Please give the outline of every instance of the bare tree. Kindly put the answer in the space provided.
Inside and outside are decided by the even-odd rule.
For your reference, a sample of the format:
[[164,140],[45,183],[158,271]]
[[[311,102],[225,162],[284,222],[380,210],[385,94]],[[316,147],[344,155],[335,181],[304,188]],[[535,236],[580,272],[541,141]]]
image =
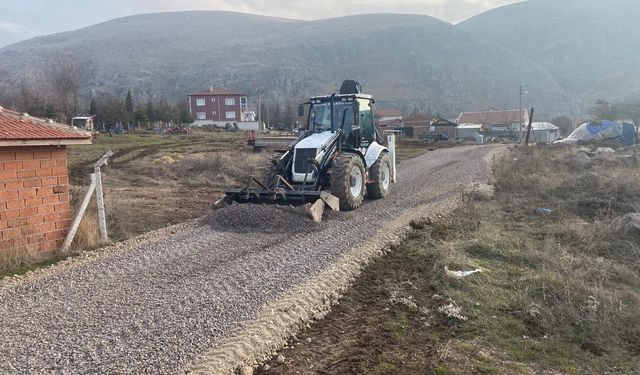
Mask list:
[[81,102],[80,93],[81,85],[85,79],[86,73],[84,66],[75,60],[69,55],[56,54],[51,56],[49,63],[49,68],[47,73],[54,105],[56,109],[62,116],[65,122],[69,124],[71,120],[79,111]]

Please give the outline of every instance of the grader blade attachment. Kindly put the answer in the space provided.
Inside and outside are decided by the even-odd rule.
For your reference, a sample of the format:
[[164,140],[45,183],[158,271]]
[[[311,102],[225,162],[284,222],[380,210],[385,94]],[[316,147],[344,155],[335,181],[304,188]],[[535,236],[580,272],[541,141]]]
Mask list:
[[270,187],[252,176],[247,177],[247,185],[243,188],[232,188],[225,191],[226,196],[215,203],[215,207],[220,207],[229,204],[234,201],[241,203],[287,204],[292,205],[303,205],[307,204],[307,211],[316,222],[321,222],[324,210],[326,204],[334,211],[339,211],[339,199],[331,194],[327,191],[311,190],[313,186],[302,184],[291,184],[281,176],[277,176]]

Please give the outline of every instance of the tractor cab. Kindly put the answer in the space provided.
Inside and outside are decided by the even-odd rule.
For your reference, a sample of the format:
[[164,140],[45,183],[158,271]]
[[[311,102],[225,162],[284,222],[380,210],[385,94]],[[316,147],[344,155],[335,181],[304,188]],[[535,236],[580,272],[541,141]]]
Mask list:
[[309,105],[308,116],[308,130],[314,134],[328,132],[331,134],[340,131],[342,135],[341,145],[346,148],[357,149],[362,147],[366,148],[370,143],[376,140],[373,111],[374,100],[370,95],[362,94],[343,94],[339,95],[325,96],[311,98],[310,101],[304,104]]

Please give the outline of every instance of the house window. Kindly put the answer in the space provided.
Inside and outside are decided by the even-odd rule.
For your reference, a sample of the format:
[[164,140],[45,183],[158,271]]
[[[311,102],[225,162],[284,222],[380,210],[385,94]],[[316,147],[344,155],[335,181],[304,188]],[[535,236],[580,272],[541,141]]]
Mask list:
[[201,106],[205,106],[205,99],[203,98],[201,99],[196,99],[196,106],[201,107]]
[[211,102],[215,102],[216,100],[215,96],[214,98],[213,96],[211,99]]
[[217,115],[217,111],[212,111],[212,115],[215,116]]
[[206,112],[197,112],[197,119],[200,120],[206,120]]
[[245,97],[241,97],[240,100],[240,105],[241,109],[247,109],[247,98]]
[[235,104],[235,98],[225,98],[225,105],[230,106],[236,105]]
[[226,114],[226,119],[235,119],[236,117],[236,112],[234,111],[227,111]]

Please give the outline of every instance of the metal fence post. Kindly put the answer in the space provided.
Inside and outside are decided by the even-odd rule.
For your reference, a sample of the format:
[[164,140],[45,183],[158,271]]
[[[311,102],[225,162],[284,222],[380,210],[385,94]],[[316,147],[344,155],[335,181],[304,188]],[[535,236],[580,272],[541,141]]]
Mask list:
[[391,160],[391,181],[392,183],[396,183],[396,139],[395,134],[391,134],[387,136],[387,140],[389,151],[389,156]]
[[110,150],[100,159],[94,164],[94,172],[96,179],[96,195],[98,215],[100,236],[101,240],[106,241],[108,240],[108,236],[106,220],[106,215],[104,202],[104,198],[101,175],[101,166],[107,164],[110,157],[114,154],[112,150]]

